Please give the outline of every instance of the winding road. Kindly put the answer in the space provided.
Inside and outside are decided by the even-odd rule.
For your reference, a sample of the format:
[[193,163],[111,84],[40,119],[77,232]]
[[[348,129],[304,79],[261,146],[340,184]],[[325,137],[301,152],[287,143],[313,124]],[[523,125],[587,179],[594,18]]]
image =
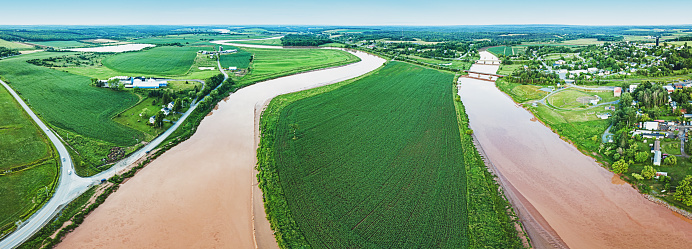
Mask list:
[[[366,53],[349,51],[362,61],[347,65],[302,73],[266,81],[242,88],[225,99],[202,121],[194,135],[157,158],[125,183],[100,206],[90,214],[80,226],[66,236],[58,248],[266,248],[277,248],[276,240],[266,218],[262,194],[257,185],[256,170],[256,151],[259,140],[259,116],[267,103],[276,96],[351,79],[373,71],[385,63],[384,59]],[[224,41],[215,41],[221,45],[256,47],[258,45],[234,44]],[[262,48],[283,49],[278,46],[267,46]]]
[[28,239],[46,224],[64,207],[91,187],[100,183],[102,179],[108,179],[126,168],[147,154],[147,152],[154,149],[174,132],[197,107],[197,103],[193,102],[190,107],[173,126],[143,147],[116,163],[109,169],[90,177],[80,177],[75,173],[74,166],[69,153],[59,137],[46,126],[12,88],[0,79],[0,83],[8,90],[46,135],[50,140],[57,150],[61,159],[60,175],[58,185],[51,199],[40,209],[20,225],[18,229],[8,235],[0,241],[0,248],[15,248]]

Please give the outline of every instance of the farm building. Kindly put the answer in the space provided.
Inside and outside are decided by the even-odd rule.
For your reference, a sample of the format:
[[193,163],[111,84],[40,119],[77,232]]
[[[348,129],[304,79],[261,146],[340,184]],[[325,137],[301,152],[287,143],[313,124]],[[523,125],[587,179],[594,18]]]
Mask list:
[[629,87],[629,91],[630,93],[634,92],[637,87],[637,85],[630,85]]
[[654,122],[648,121],[650,122],[644,122],[643,127],[644,129],[649,130],[658,130],[659,128],[659,122]]
[[141,88],[156,89],[167,86],[167,81],[153,79],[143,80],[139,78],[131,78],[129,83],[125,83],[125,87],[128,88]]
[[149,123],[154,124],[155,122],[155,116],[151,116],[149,119]]
[[660,141],[658,140],[657,139],[654,143],[654,159],[653,164],[657,166],[660,166],[661,164],[661,156],[660,145]]
[[672,93],[675,89],[673,86],[667,85],[662,87],[664,87],[664,89],[666,89],[668,93]]
[[620,97],[622,92],[622,88],[620,87],[615,87],[613,91],[614,97]]

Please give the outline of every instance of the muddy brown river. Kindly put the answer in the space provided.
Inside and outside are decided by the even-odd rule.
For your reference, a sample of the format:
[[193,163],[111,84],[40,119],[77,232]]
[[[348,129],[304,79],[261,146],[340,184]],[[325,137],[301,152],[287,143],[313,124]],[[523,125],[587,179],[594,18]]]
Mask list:
[[125,183],[85,220],[74,232],[70,233],[58,247],[65,248],[277,248],[276,243],[264,212],[261,192],[257,186],[255,175],[258,115],[267,101],[278,95],[341,81],[362,75],[381,66],[386,60],[361,52],[351,52],[361,58],[360,62],[340,67],[310,72],[267,81],[243,88],[218,104],[216,110],[202,121],[196,133],[188,140],[166,152]]
[[[515,103],[506,95],[496,88],[492,82],[466,78],[461,79],[460,93],[473,130],[487,156],[516,192],[515,201],[520,201],[548,232],[529,231],[530,237],[543,236],[550,233],[557,234],[552,244],[534,243],[537,248],[565,245],[571,248],[692,248],[692,222],[664,207],[647,200],[628,184],[624,184],[611,173],[597,164],[594,159],[587,157],[535,119],[532,114]],[[471,71],[496,73],[498,66],[474,65]],[[489,53],[482,52],[483,59],[497,59]],[[535,242],[552,238],[533,238]]]

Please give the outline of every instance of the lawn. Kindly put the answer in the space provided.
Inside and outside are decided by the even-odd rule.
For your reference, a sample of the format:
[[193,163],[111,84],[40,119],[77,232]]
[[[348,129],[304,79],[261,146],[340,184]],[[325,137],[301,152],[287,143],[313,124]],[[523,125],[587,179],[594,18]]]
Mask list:
[[588,108],[594,106],[587,101],[598,98],[594,96],[602,97],[598,103],[600,104],[617,100],[617,98],[613,96],[612,92],[608,91],[594,92],[578,90],[571,89],[567,89],[550,96],[548,99],[548,101],[552,106],[563,109],[579,109]]
[[[149,118],[159,112],[163,107],[160,98],[144,98],[141,102],[113,118],[114,121],[123,125],[142,132],[146,134],[144,141],[151,141],[171,126],[172,124],[168,122],[164,122],[164,128],[156,128],[149,124]],[[170,114],[166,119],[175,121],[181,116]]]
[[[66,53],[55,53],[41,52],[0,60],[0,75],[7,79],[12,87],[19,92],[36,113],[62,136],[72,148],[76,149],[78,153],[73,153],[77,168],[77,173],[84,174],[83,169],[100,165],[111,148],[133,146],[145,136],[140,132],[123,126],[113,121],[111,117],[137,103],[138,97],[128,91],[116,91],[91,86],[90,78],[34,65],[24,62],[29,59],[50,57]],[[96,173],[100,169],[93,169],[91,173]]]
[[[25,219],[47,200],[50,195],[58,174],[57,169],[57,154],[44,134],[4,87],[0,86],[0,137],[0,193],[0,231],[0,237],[14,227],[14,222]],[[11,169],[15,170],[11,173],[4,173]]]
[[44,41],[40,42],[30,42],[33,44],[57,48],[70,48],[83,47],[89,45],[89,44],[84,43],[76,41]]
[[345,51],[325,49],[254,49],[246,48],[245,50],[253,54],[254,58],[251,64],[250,72],[241,79],[239,83],[245,85],[260,81],[317,69],[348,64],[359,61],[359,58]]
[[244,51],[240,51],[232,54],[227,54],[221,55],[219,59],[220,59],[221,66],[225,68],[232,67],[236,67],[240,69],[243,69],[248,68],[251,61],[252,54],[248,52]]
[[501,90],[511,96],[514,101],[519,103],[523,103],[532,100],[537,100],[542,98],[549,93],[541,90],[542,86],[530,85],[524,85],[516,83],[510,83],[503,80],[496,81],[496,86]]
[[501,65],[497,73],[497,74],[504,75],[510,75],[515,71],[523,68],[523,65],[519,64],[514,64],[510,65]]
[[197,56],[197,51],[202,50],[212,50],[208,47],[186,47],[166,46],[164,47],[157,47],[142,51],[130,52],[117,54],[106,58],[102,61],[103,65],[108,68],[126,75],[139,74],[147,75],[151,74],[158,75],[182,75],[187,73],[192,66]]
[[679,140],[674,140],[672,141],[666,141],[661,143],[661,150],[663,154],[676,155],[681,155],[680,142]]
[[20,43],[8,41],[0,39],[0,47],[6,47],[4,48],[23,50],[32,49],[35,47],[33,46],[32,46]]
[[476,151],[465,154],[465,148],[474,148],[469,141],[462,145],[458,118],[454,101],[453,74],[401,62],[390,62],[380,70],[357,80],[278,97],[272,102],[262,117],[262,139],[258,158],[262,171],[258,176],[267,201],[268,216],[281,248],[295,248],[307,246],[318,248],[472,248],[481,247],[510,248],[516,240],[516,231],[509,225],[509,232],[500,220],[507,220],[505,205],[495,206],[493,197],[498,187],[484,184],[467,187],[467,180],[476,184],[487,171],[465,165],[466,154],[481,161]]

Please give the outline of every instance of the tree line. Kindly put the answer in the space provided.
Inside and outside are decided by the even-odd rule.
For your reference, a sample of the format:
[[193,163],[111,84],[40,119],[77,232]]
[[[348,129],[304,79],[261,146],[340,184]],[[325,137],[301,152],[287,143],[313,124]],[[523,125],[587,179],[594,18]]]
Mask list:
[[281,38],[282,46],[318,46],[329,43],[333,41],[326,35],[302,34],[290,34]]

